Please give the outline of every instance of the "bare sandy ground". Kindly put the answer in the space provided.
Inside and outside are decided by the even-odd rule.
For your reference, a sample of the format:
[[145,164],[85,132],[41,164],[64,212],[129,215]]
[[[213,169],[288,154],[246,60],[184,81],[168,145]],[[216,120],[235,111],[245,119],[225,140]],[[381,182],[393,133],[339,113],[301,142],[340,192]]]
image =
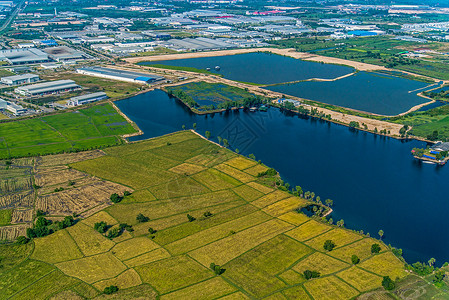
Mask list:
[[287,56],[298,59],[302,59],[308,61],[322,62],[324,63],[344,65],[349,66],[361,71],[387,70],[385,67],[342,59],[330,57],[321,56],[313,54],[301,52],[297,52],[295,49],[261,48],[251,48],[249,49],[240,49],[216,51],[186,53],[151,56],[134,57],[123,59],[129,63],[136,63],[146,61],[154,61],[171,60],[206,57],[223,56],[240,54],[258,52],[270,52],[281,55]]

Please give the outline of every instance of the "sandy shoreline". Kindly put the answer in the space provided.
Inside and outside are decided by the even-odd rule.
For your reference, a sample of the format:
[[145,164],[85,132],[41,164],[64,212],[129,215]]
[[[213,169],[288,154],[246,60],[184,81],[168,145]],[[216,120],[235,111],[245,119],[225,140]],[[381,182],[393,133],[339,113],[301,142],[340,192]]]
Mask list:
[[261,52],[269,52],[280,55],[287,56],[297,59],[301,59],[306,61],[319,62],[330,64],[344,65],[355,68],[356,70],[363,71],[388,70],[388,69],[382,66],[375,65],[353,61],[330,57],[323,56],[302,52],[298,52],[292,48],[287,49],[271,48],[251,48],[247,49],[239,49],[215,51],[196,52],[175,54],[148,56],[125,58],[124,60],[129,63],[136,63],[148,61],[153,62],[167,60],[173,60],[205,57],[224,56],[248,53]]

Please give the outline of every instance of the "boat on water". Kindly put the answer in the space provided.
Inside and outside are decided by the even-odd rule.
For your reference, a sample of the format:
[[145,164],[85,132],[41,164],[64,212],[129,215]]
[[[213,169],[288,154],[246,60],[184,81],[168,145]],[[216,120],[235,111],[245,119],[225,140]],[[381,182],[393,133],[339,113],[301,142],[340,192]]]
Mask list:
[[206,71],[210,71],[212,69],[210,68],[206,68]]
[[268,109],[269,108],[265,105],[262,105],[259,109],[259,111],[266,112]]
[[215,66],[215,70],[219,71],[221,68],[220,66]]
[[250,112],[254,112],[257,111],[257,107],[251,107],[249,108]]

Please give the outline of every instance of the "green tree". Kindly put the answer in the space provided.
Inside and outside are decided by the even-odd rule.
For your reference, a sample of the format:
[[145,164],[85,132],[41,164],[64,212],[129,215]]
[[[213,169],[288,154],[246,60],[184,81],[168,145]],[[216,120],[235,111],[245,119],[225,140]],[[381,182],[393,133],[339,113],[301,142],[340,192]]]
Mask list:
[[194,217],[189,214],[187,214],[188,221],[191,222],[195,221],[197,219]]
[[209,139],[210,139],[211,135],[212,134],[208,131],[206,131],[205,134],[206,138]]
[[376,254],[380,252],[381,250],[381,248],[379,244],[375,243],[376,244],[372,244],[371,248],[371,252],[372,254]]
[[223,139],[222,142],[223,140],[223,146],[225,147],[229,147],[229,143],[227,139]]
[[219,136],[217,136],[218,142],[218,144],[221,144],[222,140],[223,139]]
[[149,233],[152,234],[156,233],[157,231],[151,227],[149,227],[148,230]]
[[249,158],[253,160],[257,160],[256,159],[255,155],[251,153],[251,154],[248,155],[248,159]]
[[186,126],[184,125],[182,125],[182,129],[185,130],[186,128]]
[[434,259],[436,258],[430,258],[428,262],[429,266],[433,267],[434,264],[436,260]]
[[193,129],[196,130],[197,128],[197,123],[193,123]]
[[435,283],[439,283],[443,282],[445,276],[445,272],[446,273],[444,269],[437,269],[439,270],[435,271],[433,282]]
[[381,241],[384,234],[384,231],[383,230],[379,230],[378,234],[379,234]]
[[393,290],[395,288],[395,284],[393,280],[388,276],[384,276],[382,281],[382,285],[385,289],[386,290]]
[[115,193],[110,196],[110,200],[114,203],[118,203],[122,201],[123,198],[116,193]]
[[326,205],[330,207],[331,206],[333,205],[333,200],[329,199],[326,199],[325,201]]
[[331,240],[326,240],[323,246],[323,248],[327,251],[332,251],[335,247],[336,246],[334,242]]
[[352,265],[353,263],[354,265],[359,263],[360,261],[360,260],[358,256],[354,254],[354,255],[351,256]]
[[98,222],[94,224],[94,229],[100,233],[105,233],[107,231],[108,227],[107,223],[103,221],[99,222]]

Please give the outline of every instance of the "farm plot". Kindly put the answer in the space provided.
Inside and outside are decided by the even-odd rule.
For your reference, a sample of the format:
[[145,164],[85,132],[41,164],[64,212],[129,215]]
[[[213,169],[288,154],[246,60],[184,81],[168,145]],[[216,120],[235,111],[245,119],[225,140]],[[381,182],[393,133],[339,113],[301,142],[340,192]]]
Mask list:
[[142,282],[137,272],[133,269],[129,269],[119,275],[115,278],[100,281],[94,284],[94,285],[98,290],[103,291],[105,287],[111,286],[112,285],[116,286],[120,289],[125,289],[136,286],[140,285]]
[[214,167],[214,168],[244,183],[246,183],[255,180],[255,177],[241,171],[226,164],[220,164]]
[[90,151],[86,151],[74,153],[60,154],[55,155],[38,157],[36,160],[36,164],[38,169],[47,167],[54,166],[64,165],[77,162],[82,161],[98,158],[104,156],[104,152],[100,150],[94,150]]
[[[112,106],[108,104],[104,104],[71,112],[64,112],[59,114],[24,120],[4,123],[0,124],[1,137],[6,143],[0,144],[0,150],[8,150],[11,157],[17,157],[41,155],[53,153],[58,153],[63,151],[86,150],[98,147],[110,146],[122,143],[116,137],[126,134],[133,133],[136,131],[122,116],[118,114]],[[5,151],[0,151],[0,158],[8,158]]]
[[188,254],[207,267],[211,262],[222,265],[251,249],[264,242],[292,228],[292,225],[291,225],[279,220],[271,220],[255,226],[213,243],[191,252]]
[[257,207],[262,208],[275,203],[290,196],[291,195],[287,193],[279,190],[274,191],[274,192],[267,194],[264,196],[252,202],[252,204],[256,206]]
[[336,249],[328,253],[330,255],[346,262],[351,262],[351,256],[355,254],[361,259],[359,260],[364,260],[372,256],[371,249],[372,244],[377,243],[381,246],[381,251],[385,251],[385,247],[373,239],[365,238],[361,240],[348,245],[341,248]]
[[203,153],[186,160],[187,163],[190,163],[199,165],[207,167],[212,167],[216,165],[220,164],[235,156],[235,154],[231,152],[227,151],[223,151],[225,150],[221,149],[214,149],[214,151],[209,151],[209,153]]
[[223,296],[227,295],[236,291],[236,287],[232,286],[219,277],[216,277],[183,289],[164,295],[160,298],[163,300],[167,300],[171,299],[175,300],[180,299],[194,299],[201,300],[214,299]]
[[211,192],[211,190],[206,187],[195,180],[187,176],[183,176],[157,186],[151,187],[148,190],[158,199],[162,199],[175,198],[183,196],[197,195]]
[[0,180],[0,194],[3,194],[16,192],[20,191],[29,190],[32,188],[32,184],[31,177],[27,176],[23,177],[16,177]]
[[398,278],[402,278],[406,276],[406,272],[403,268],[403,264],[393,253],[389,252],[385,252],[378,255],[376,255],[369,259],[361,263],[360,263],[359,267],[377,274],[383,276],[390,276],[390,278],[394,280]]
[[84,257],[75,242],[70,235],[66,230],[60,230],[48,236],[35,240],[35,249],[32,255],[32,258],[46,262],[51,263],[56,263],[76,259]]
[[115,183],[104,181],[96,181],[90,185],[86,185],[75,188],[37,197],[35,208],[48,212],[51,215],[69,215],[73,213],[81,213],[92,208],[105,203],[110,203],[109,196],[114,193],[123,194],[124,191],[129,189]]
[[234,178],[217,170],[213,169],[209,169],[203,172],[193,175],[192,178],[201,183],[210,189],[215,191],[232,188],[232,187],[237,186],[241,184],[241,182]]
[[114,255],[116,257],[122,261],[132,258],[155,249],[159,247],[159,246],[148,238],[144,237],[137,237],[132,239],[119,243],[112,248],[111,251]]
[[34,195],[33,191],[29,190],[31,191],[20,192],[18,193],[8,194],[0,196],[0,208],[3,209],[13,208],[26,207],[32,207],[33,205],[34,199]]
[[33,209],[31,208],[29,209],[15,209],[12,211],[11,222],[13,224],[24,223],[28,223],[32,221],[33,219]]
[[233,189],[233,191],[245,200],[249,202],[253,201],[259,198],[264,195],[263,193],[253,188],[248,185],[242,185]]
[[204,230],[186,237],[166,245],[165,248],[173,254],[182,254],[210,243],[229,236],[231,230],[234,232],[238,232],[266,221],[270,219],[270,217],[259,211],[254,213]]
[[72,169],[66,169],[68,168],[55,171],[54,170],[37,172],[34,176],[35,182],[38,186],[51,186],[60,184],[68,182],[70,180],[74,180],[83,178],[89,175],[82,172]]
[[350,299],[358,295],[360,293],[346,283],[334,276],[327,277],[320,278],[306,282],[304,286],[314,299],[327,300],[339,300]]
[[84,224],[80,223],[66,229],[70,234],[70,235],[75,241],[79,248],[83,253],[85,255],[93,255],[105,252],[112,248],[115,244],[114,242],[108,239],[96,231],[92,228]]
[[362,239],[362,236],[344,229],[334,229],[327,232],[313,239],[306,242],[306,244],[313,248],[318,250],[323,251],[324,242],[327,240],[332,240],[335,244],[337,248],[342,247],[346,245],[356,241]]
[[286,234],[297,240],[302,241],[304,241],[312,238],[316,236],[332,229],[332,227],[316,221],[312,220],[311,220],[292,230],[287,233]]
[[382,281],[382,277],[373,274],[369,272],[363,270],[355,266],[349,269],[347,269],[335,275],[342,279],[361,292],[368,291],[380,286]]
[[312,250],[300,243],[285,236],[281,235],[268,241],[245,253],[239,257],[224,265],[225,271],[224,276],[230,279],[247,291],[254,297],[261,298],[280,289],[287,287],[285,283],[275,276],[279,271],[287,268],[300,259],[312,252]]
[[344,262],[319,252],[315,252],[302,260],[292,268],[294,270],[302,274],[306,270],[308,270],[320,272],[321,275],[325,275],[333,273],[341,270],[350,266],[350,265]]
[[302,207],[307,205],[307,201],[298,197],[289,197],[289,198],[281,200],[264,208],[263,211],[271,215],[276,217],[288,212],[296,210]]
[[55,293],[61,290],[67,289],[76,284],[79,283],[79,280],[65,275],[59,270],[55,270],[32,284],[17,294],[14,295],[14,299],[21,299],[25,300],[32,299],[45,299]]
[[228,165],[235,168],[240,170],[244,170],[257,164],[257,162],[241,156],[237,156],[237,157],[231,159],[225,162]]
[[126,270],[126,266],[124,265],[116,258],[109,252],[74,260],[68,261],[56,264],[57,267],[66,274],[80,279],[88,283],[94,283],[94,282],[115,277],[121,273]]
[[213,277],[213,272],[191,259],[185,256],[178,256],[147,264],[148,265],[139,266],[135,268],[144,282],[151,284],[156,290],[163,294],[188,286],[207,279]]
[[134,267],[147,264],[170,257],[170,253],[166,250],[162,248],[158,248],[156,249],[151,251],[135,257],[125,261],[123,262],[129,267]]
[[26,230],[31,226],[28,224],[21,224],[17,225],[5,226],[0,226],[0,240],[14,240],[19,236],[26,236]]

